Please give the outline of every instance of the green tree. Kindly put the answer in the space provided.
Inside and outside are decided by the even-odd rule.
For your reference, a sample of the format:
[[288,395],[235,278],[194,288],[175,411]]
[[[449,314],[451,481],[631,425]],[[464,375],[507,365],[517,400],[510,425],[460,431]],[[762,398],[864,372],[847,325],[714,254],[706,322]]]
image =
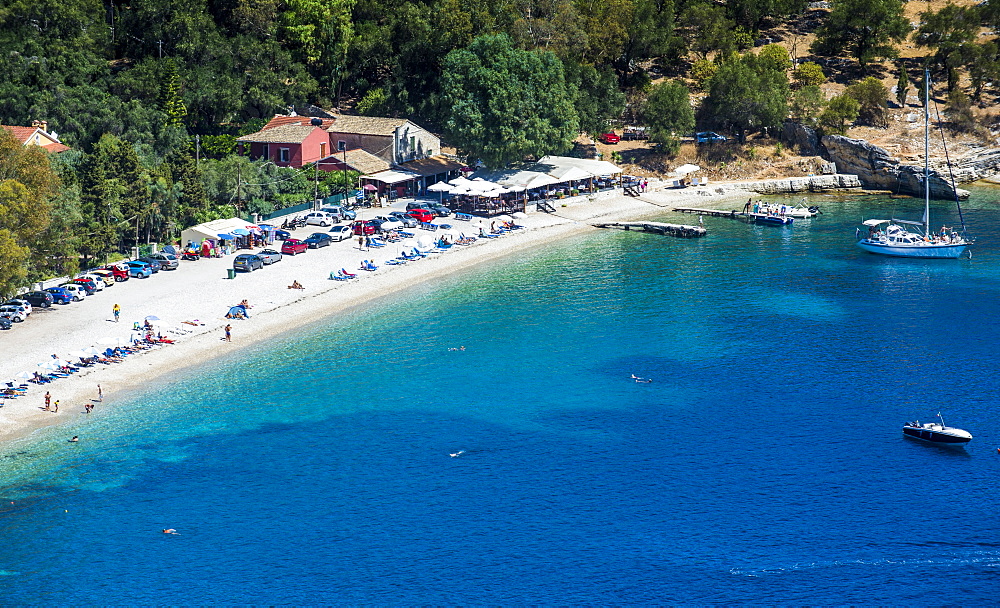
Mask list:
[[494,169],[525,157],[565,152],[579,132],[577,116],[572,104],[572,96],[566,85],[562,64],[553,53],[516,50],[508,36],[502,34],[478,37],[467,49],[453,51],[445,58],[442,79],[443,106],[448,109],[445,128],[453,144]]
[[817,64],[813,62],[806,62],[799,65],[793,73],[793,77],[797,85],[801,87],[810,86],[817,86],[821,85],[826,81],[826,77],[821,67]]
[[843,135],[846,131],[847,127],[857,119],[860,105],[858,101],[845,93],[832,98],[819,118],[819,126],[824,133]]
[[790,117],[795,121],[808,126],[814,127],[826,104],[823,92],[819,86],[815,85],[807,85],[800,88],[792,94],[790,108]]
[[812,51],[818,55],[837,56],[848,53],[857,59],[863,70],[872,62],[880,58],[894,58],[899,55],[895,45],[905,39],[912,27],[904,15],[903,0],[837,0],[825,23],[818,29]]
[[31,268],[37,262],[44,262],[44,253],[34,249],[49,225],[52,201],[59,193],[59,178],[52,168],[46,153],[37,146],[24,146],[5,130],[0,129],[0,295],[7,296],[24,287],[29,277]]
[[969,67],[969,75],[972,88],[972,99],[979,101],[987,84],[1000,80],[1000,61],[998,61],[998,44],[994,41],[989,41],[975,47],[978,56],[977,60],[972,61]]
[[899,74],[896,86],[896,99],[899,106],[905,109],[909,86],[909,79],[906,72],[905,65],[900,64],[899,69]]
[[870,76],[847,87],[845,94],[857,100],[859,104],[859,116],[862,121],[872,126],[883,128],[888,128],[888,117],[887,104],[889,92],[880,80]]
[[183,127],[183,122],[188,113],[180,92],[181,87],[180,78],[176,63],[173,59],[168,58],[164,63],[164,72],[161,93],[162,112],[167,116],[167,124],[174,127]]
[[693,62],[689,75],[694,82],[696,88],[700,90],[705,90],[712,78],[717,73],[719,65],[718,63],[705,59],[699,59]]
[[981,20],[980,11],[975,7],[959,7],[950,2],[938,11],[921,13],[921,17],[923,22],[914,34],[914,41],[918,46],[935,49],[934,62],[947,73],[948,90],[951,91],[958,85],[960,68],[970,65],[978,56],[975,43],[979,33]]
[[787,115],[787,101],[789,94],[789,85],[786,72],[773,69],[768,64],[763,64],[752,52],[723,63],[711,82],[709,92],[701,108],[702,120],[735,133],[743,140],[746,133],[779,126]]
[[682,25],[681,31],[687,43],[689,49],[695,53],[702,59],[707,59],[710,54],[715,53],[726,55],[736,50],[736,42],[734,37],[735,23],[728,18],[724,6],[700,2],[689,3],[682,15],[680,21]]
[[580,131],[595,135],[606,132],[610,120],[621,116],[625,108],[625,96],[618,87],[618,81],[610,67],[606,66],[601,69],[586,64],[582,65],[568,59],[564,64],[565,74],[568,89],[573,98],[573,106],[577,112]]
[[650,127],[649,140],[657,145],[668,154],[675,154],[679,149],[680,141],[676,134],[691,132],[695,126],[695,116],[690,102],[688,89],[677,82],[666,82],[653,87],[643,107],[643,122]]
[[763,68],[783,72],[791,69],[792,63],[787,49],[777,44],[770,44],[761,48],[758,54],[758,59],[759,65]]

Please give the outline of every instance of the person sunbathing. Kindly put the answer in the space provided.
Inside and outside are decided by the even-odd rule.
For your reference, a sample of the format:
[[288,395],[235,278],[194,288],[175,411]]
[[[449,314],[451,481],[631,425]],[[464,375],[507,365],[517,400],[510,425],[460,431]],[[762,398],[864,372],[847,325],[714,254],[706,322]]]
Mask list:
[[304,289],[304,287],[296,280],[289,286],[287,287],[290,289]]

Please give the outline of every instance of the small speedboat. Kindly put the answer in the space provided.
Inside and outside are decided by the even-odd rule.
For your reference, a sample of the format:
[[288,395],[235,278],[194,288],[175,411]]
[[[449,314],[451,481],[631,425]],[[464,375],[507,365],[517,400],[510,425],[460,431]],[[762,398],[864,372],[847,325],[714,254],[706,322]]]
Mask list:
[[753,218],[754,223],[761,224],[783,226],[792,224],[794,218],[790,217],[772,214],[756,214]]
[[902,429],[905,436],[934,443],[949,444],[966,444],[973,438],[969,432],[962,429],[946,426],[940,412],[938,416],[940,422],[922,423],[918,421],[907,422]]

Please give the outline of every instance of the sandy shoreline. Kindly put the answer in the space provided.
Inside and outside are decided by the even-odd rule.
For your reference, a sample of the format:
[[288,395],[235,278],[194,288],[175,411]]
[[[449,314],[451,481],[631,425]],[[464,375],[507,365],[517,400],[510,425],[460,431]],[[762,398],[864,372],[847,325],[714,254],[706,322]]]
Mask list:
[[[177,342],[130,355],[122,363],[90,367],[45,385],[30,385],[27,395],[7,400],[0,412],[0,441],[10,442],[43,427],[66,423],[86,415],[83,405],[96,398],[99,384],[105,395],[94,414],[114,406],[117,398],[150,383],[155,378],[236,349],[244,348],[364,303],[387,296],[431,279],[454,273],[591,228],[587,222],[600,218],[627,219],[662,214],[674,206],[725,207],[745,197],[745,193],[705,196],[694,190],[654,190],[643,195],[642,200],[611,193],[558,207],[555,214],[533,213],[517,222],[526,228],[492,240],[479,239],[476,243],[401,266],[385,266],[384,261],[398,255],[403,247],[413,248],[416,239],[370,251],[359,251],[356,241],[345,241],[296,256],[285,256],[283,260],[258,272],[239,274],[235,280],[225,278],[234,256],[183,263],[177,271],[162,271],[150,279],[131,279],[70,305],[35,311],[29,320],[0,335],[0,379],[5,381],[22,371],[34,372],[39,362],[96,344],[104,337],[130,338],[133,323],[153,314],[162,319],[167,327],[178,327],[191,333],[169,336]],[[253,306],[250,320],[227,320],[224,316],[229,307],[245,299]],[[331,281],[328,273],[342,268],[360,275],[357,280]],[[43,410],[45,391],[61,402],[58,414]],[[380,269],[373,273],[356,271],[363,259],[373,259]],[[229,322],[233,327],[233,342],[225,343],[222,328]],[[310,226],[294,231],[299,239],[322,228]],[[384,214],[391,209],[362,210],[358,218]],[[112,306],[121,305],[121,323],[113,323]],[[305,287],[303,291],[286,289],[294,279]],[[462,231],[464,222],[447,220]],[[181,322],[196,320],[202,325],[193,326]],[[464,231],[473,235],[476,231],[465,224]],[[697,223],[693,216],[683,223]]]

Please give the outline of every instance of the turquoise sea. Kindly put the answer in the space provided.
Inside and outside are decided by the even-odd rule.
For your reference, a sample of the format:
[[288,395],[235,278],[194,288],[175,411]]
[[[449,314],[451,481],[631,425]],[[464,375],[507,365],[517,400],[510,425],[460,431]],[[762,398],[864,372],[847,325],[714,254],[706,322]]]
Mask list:
[[[966,207],[966,219],[978,240],[971,261],[886,260],[854,246],[854,228],[881,203],[920,215],[920,201],[813,197],[825,214],[789,228],[757,227],[706,217],[709,237],[693,240],[596,230],[410,290],[244,351],[224,354],[200,367],[163,379],[71,426],[47,430],[0,450],[0,593],[3,605],[282,604],[448,605],[473,604],[995,604],[1000,584],[998,357],[1000,303],[1000,191],[978,189]],[[976,437],[966,449],[944,449],[902,438],[901,423],[916,418],[929,420],[938,412]],[[955,222],[952,207],[942,202],[934,206],[935,224]]]

